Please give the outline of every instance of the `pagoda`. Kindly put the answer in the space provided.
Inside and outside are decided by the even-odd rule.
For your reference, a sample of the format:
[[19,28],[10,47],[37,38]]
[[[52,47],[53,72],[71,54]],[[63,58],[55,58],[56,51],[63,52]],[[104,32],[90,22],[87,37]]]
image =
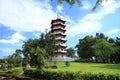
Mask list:
[[66,32],[65,26],[66,28],[65,21],[59,18],[56,19],[52,20],[51,23],[51,31],[55,36],[55,40],[57,41],[56,45],[58,46],[58,49],[54,51],[56,57],[62,57],[66,54],[67,54],[66,48],[67,46],[65,44],[67,40],[65,39],[66,37],[65,31]]

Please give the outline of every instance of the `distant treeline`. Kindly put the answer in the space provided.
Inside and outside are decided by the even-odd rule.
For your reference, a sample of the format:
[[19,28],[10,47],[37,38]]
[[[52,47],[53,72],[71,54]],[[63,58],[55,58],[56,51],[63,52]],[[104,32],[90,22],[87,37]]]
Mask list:
[[106,63],[120,63],[120,38],[116,37],[116,39],[106,37],[103,33],[96,33],[95,37],[91,36],[88,36],[90,35],[84,37],[83,39],[79,39],[79,43],[75,46],[77,49],[77,53],[80,58],[80,60],[85,61],[92,61]]

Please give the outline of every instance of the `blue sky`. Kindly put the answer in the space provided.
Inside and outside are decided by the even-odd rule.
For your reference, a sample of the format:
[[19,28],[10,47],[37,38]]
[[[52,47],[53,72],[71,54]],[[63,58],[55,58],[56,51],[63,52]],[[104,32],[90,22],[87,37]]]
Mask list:
[[69,5],[65,3],[61,5],[56,2],[58,1],[54,0],[51,2],[48,0],[0,0],[0,58],[2,58],[11,54],[13,54],[16,49],[21,49],[24,41],[28,40],[30,38],[39,38],[39,35],[43,32],[45,32],[46,27],[49,31],[50,29],[50,23],[52,19],[56,19],[58,13],[60,18],[65,20],[66,21],[67,37],[66,36],[67,41],[66,45],[69,47],[74,47],[78,42],[78,40],[86,36],[87,35],[93,35],[93,36],[97,33],[95,32],[103,33],[107,36],[113,38],[120,37],[120,1],[118,0],[109,0],[106,2],[104,2],[99,6],[97,8],[93,13],[92,8],[94,5],[96,0],[82,0],[83,5],[84,3],[83,7],[78,7],[78,5],[76,3],[71,9]]

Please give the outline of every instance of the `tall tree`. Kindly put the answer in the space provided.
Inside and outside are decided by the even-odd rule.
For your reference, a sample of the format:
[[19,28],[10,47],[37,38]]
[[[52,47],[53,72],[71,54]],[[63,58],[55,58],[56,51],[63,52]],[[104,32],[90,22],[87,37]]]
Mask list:
[[55,35],[50,32],[48,32],[45,36],[45,44],[46,42],[45,48],[48,55],[47,57],[50,58],[52,58],[53,54],[54,56],[54,51],[58,49],[56,48],[58,48],[56,44]]
[[115,54],[111,54],[110,59],[112,63],[120,63],[120,38],[117,37],[115,43],[116,48],[117,48],[116,52],[113,53]]
[[109,61],[110,57],[111,54],[116,50],[115,45],[114,43],[110,43],[104,39],[97,39],[96,43],[93,47],[95,55],[97,60],[99,60],[99,61],[104,63]]
[[115,40],[113,38],[109,38],[108,42],[111,43],[115,43]]
[[45,38],[45,34],[43,32],[40,36],[39,41],[39,45],[41,48],[45,48],[46,44]]
[[37,55],[35,53],[36,50],[39,45],[39,40],[37,39],[29,39],[28,41],[24,42],[23,47],[22,45],[23,51],[22,49],[23,55],[24,55],[26,60],[26,65],[29,61],[31,65],[37,65],[36,61],[37,59],[36,60]]
[[16,49],[14,54],[13,52],[14,65],[15,64],[21,64],[22,63],[22,59],[21,54],[22,53],[21,49]]
[[7,64],[10,64],[7,66],[11,66],[11,65],[16,66],[20,66],[20,64],[22,64],[21,49],[20,51],[20,49],[16,49],[14,53],[12,55],[6,56],[4,59],[6,63],[7,61]]
[[96,33],[96,36],[94,36],[98,39],[103,39],[107,40],[109,38],[107,37],[102,33]]
[[93,54],[94,56],[92,47],[95,43],[95,38],[92,36],[88,36],[84,37],[84,38],[79,40],[79,42],[76,46],[77,50],[77,52],[80,58],[88,59],[88,61],[91,57],[92,59]]
[[37,47],[35,54],[37,55],[36,59],[37,57],[37,61],[36,61],[38,65],[37,65],[39,69],[41,69],[45,66],[46,62],[45,55],[46,57],[46,52],[44,48]]
[[[53,34],[51,34],[51,32],[46,33],[48,34],[42,34],[44,33],[41,34],[39,39],[29,39],[28,41],[24,42],[23,49],[23,53],[25,57],[26,61],[26,63],[30,63],[32,65],[38,66],[38,61],[37,63],[38,59],[38,56],[45,56],[43,57],[47,58],[51,56],[53,56],[53,54],[56,48],[57,48],[55,38]],[[43,50],[44,48],[46,53],[44,53],[46,55],[41,54],[43,53],[41,52],[40,51],[40,49]],[[44,58],[39,58],[39,60],[42,59]],[[41,53],[39,53],[38,55],[38,51],[39,52]]]

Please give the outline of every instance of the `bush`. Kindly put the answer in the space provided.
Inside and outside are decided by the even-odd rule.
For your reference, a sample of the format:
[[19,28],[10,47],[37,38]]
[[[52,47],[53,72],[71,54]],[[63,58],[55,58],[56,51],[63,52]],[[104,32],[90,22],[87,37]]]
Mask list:
[[18,68],[14,68],[9,70],[5,73],[8,74],[13,74],[18,75],[22,73],[24,71],[22,69]]
[[65,64],[68,68],[70,66],[70,62],[66,61]]
[[41,80],[120,80],[120,75],[114,74],[110,74],[98,73],[94,74],[96,73],[92,74],[94,73],[83,73],[79,71],[78,72],[74,72],[62,71],[64,72],[60,71],[56,72],[58,71],[48,71],[34,70],[25,70],[24,73],[24,75],[31,76],[29,77],[37,78]]
[[34,70],[28,69],[24,69],[24,75],[34,77],[32,75],[34,74]]
[[18,63],[20,64],[15,64],[15,67],[21,67],[22,65],[22,63]]
[[57,65],[54,65],[50,67],[53,69],[57,69],[58,68]]
[[9,64],[8,67],[9,68],[14,68],[14,65],[13,64]]

